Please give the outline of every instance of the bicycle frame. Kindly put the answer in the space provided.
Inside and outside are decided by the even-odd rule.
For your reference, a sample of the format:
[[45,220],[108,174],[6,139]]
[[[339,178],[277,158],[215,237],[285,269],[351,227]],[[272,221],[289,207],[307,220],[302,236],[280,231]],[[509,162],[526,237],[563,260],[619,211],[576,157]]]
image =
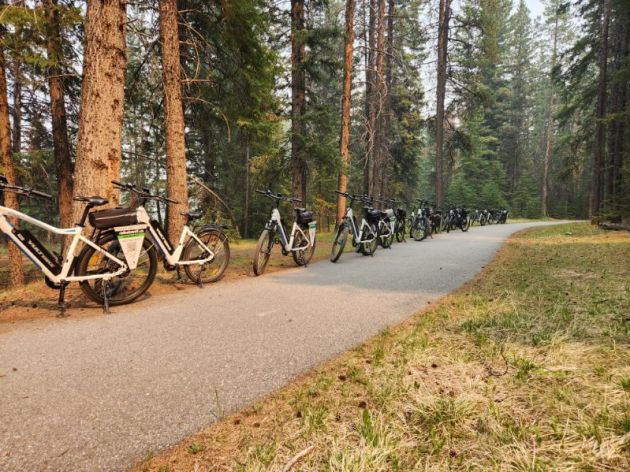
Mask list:
[[[215,257],[214,252],[207,247],[189,227],[185,225],[180,236],[177,247],[173,249],[170,243],[164,234],[159,224],[156,220],[149,220],[146,210],[142,208],[146,216],[146,222],[143,221],[146,225],[148,231],[154,242],[162,254],[166,262],[172,266],[198,265],[202,265],[212,261]],[[181,259],[185,244],[189,238],[194,239],[203,250],[209,254],[207,258],[190,261],[182,261]]]
[[[273,208],[270,220],[268,221],[266,229],[271,230],[275,230],[280,239],[280,242],[284,250],[288,252],[304,250],[312,246],[312,241],[314,240],[316,231],[315,225],[309,223],[309,238],[294,220],[290,238],[288,239],[281,220],[281,216],[278,208]],[[308,242],[308,246],[302,246],[296,249],[294,246],[296,232],[301,233]]]
[[[101,248],[83,235],[84,228],[80,226],[62,229],[54,227],[18,211],[0,205],[0,231],[5,234],[12,241],[51,282],[57,284],[100,279],[108,280],[123,274],[128,270],[127,264]],[[75,253],[80,242],[90,246],[119,266],[117,271],[104,274],[77,276],[70,275],[74,267]],[[66,253],[65,259],[61,267],[57,261],[53,260],[43,245],[28,232],[16,228],[8,221],[11,216],[43,229],[48,232],[63,236],[72,236],[72,240]]]
[[[362,218],[361,226],[359,230],[357,230],[357,226],[355,216],[354,218],[352,207],[347,207],[346,214],[345,218],[350,222],[351,230],[357,244],[365,243],[373,241],[377,236],[372,231],[365,218]],[[368,239],[362,239],[367,232],[373,236]]]

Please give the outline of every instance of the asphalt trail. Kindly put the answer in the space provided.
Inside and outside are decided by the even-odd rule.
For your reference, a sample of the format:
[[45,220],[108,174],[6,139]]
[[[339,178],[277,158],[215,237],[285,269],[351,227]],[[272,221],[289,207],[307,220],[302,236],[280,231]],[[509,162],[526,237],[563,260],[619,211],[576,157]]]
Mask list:
[[283,385],[304,371],[358,344],[392,324],[396,324],[473,277],[487,263],[510,234],[538,223],[474,227],[467,233],[456,232],[419,243],[394,244],[391,250],[379,249],[373,258],[346,251],[336,265],[326,261],[295,269],[151,299],[132,306],[115,308],[113,315],[81,319],[50,320],[25,324],[0,336],[0,471],[67,471],[126,470],[149,453],[171,445],[214,421],[218,417],[240,408]]

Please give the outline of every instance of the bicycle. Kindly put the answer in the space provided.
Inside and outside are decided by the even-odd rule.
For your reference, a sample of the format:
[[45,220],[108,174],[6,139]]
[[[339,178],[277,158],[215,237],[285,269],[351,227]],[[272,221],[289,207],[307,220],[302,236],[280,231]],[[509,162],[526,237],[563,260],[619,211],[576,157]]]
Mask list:
[[454,229],[459,228],[463,232],[467,232],[470,227],[471,222],[466,209],[460,207],[452,206],[449,210],[447,218],[446,229],[447,233]]
[[[380,211],[378,222],[378,243],[385,249],[391,248],[395,235],[395,214],[393,208],[387,208],[383,211]],[[372,198],[371,201],[383,204],[389,203],[389,200],[378,199]]]
[[346,192],[340,192],[334,192],[346,198],[348,201],[345,214],[339,226],[332,246],[330,260],[334,263],[338,261],[346,245],[349,233],[352,235],[352,245],[357,248],[357,251],[367,256],[372,256],[377,248],[378,242],[378,230],[377,223],[381,213],[377,210],[372,209],[368,206],[364,206],[364,214],[359,227],[353,212],[352,205],[356,199],[360,199],[367,205],[367,196],[363,196],[353,195]]
[[416,211],[412,211],[410,229],[410,236],[416,241],[422,241],[431,235],[431,223],[429,219],[429,214],[428,201],[417,199],[419,206]]
[[278,207],[281,201],[296,203],[301,203],[300,199],[273,193],[269,190],[265,191],[256,190],[257,193],[271,199],[274,203],[271,212],[271,216],[259,238],[252,263],[254,275],[259,276],[263,274],[267,265],[274,244],[281,244],[282,255],[286,256],[290,253],[298,266],[307,266],[313,256],[316,245],[316,224],[313,220],[313,212],[302,208],[295,208],[295,217],[289,239],[284,228]]
[[[229,240],[221,226],[214,224],[205,225],[198,229],[191,228],[191,223],[203,217],[203,212],[192,210],[182,213],[187,219],[178,240],[178,245],[174,248],[168,239],[162,226],[157,219],[150,219],[144,205],[149,201],[155,201],[157,213],[161,214],[161,204],[177,204],[177,201],[156,194],[152,194],[145,188],[141,190],[133,184],[126,184],[116,181],[112,181],[113,185],[122,190],[130,192],[136,195],[138,199],[138,209],[142,215],[139,219],[145,226],[145,230],[162,257],[165,269],[169,271],[183,269],[190,281],[201,287],[205,284],[217,282],[222,278],[229,263],[230,257],[230,251]],[[108,230],[111,226],[106,222],[101,224],[99,216],[97,211],[92,218],[94,227],[100,230]],[[106,237],[107,231],[100,235]]]
[[402,202],[398,200],[390,199],[392,200],[388,200],[393,206],[397,206],[395,211],[394,234],[397,242],[401,243],[406,241],[406,226],[407,214],[405,209],[399,206]]
[[[92,300],[94,293],[88,292],[85,285],[94,282],[94,290],[100,291],[99,300],[105,312],[109,314],[109,306],[130,303],[145,293],[153,281],[157,266],[157,255],[153,247],[138,238],[137,213],[126,209],[116,209],[104,210],[100,214],[107,212],[117,226],[106,239],[96,242],[84,236],[85,223],[93,208],[107,204],[108,200],[98,196],[86,197],[77,195],[73,200],[86,203],[80,221],[72,228],[57,228],[18,211],[0,205],[0,231],[22,251],[44,275],[45,281],[48,287],[59,290],[58,308],[62,317],[67,309],[65,301],[66,286],[73,282],[79,282],[81,288]],[[72,238],[64,257],[60,255],[54,255],[28,230],[15,228],[8,219],[15,218],[54,234]],[[6,176],[0,176],[0,191],[14,193],[19,196],[33,197],[33,196],[52,200],[52,196],[29,188],[9,184]],[[101,261],[96,270],[87,270],[93,261]],[[80,244],[84,245],[79,255],[74,256]],[[118,248],[114,243],[120,240]]]

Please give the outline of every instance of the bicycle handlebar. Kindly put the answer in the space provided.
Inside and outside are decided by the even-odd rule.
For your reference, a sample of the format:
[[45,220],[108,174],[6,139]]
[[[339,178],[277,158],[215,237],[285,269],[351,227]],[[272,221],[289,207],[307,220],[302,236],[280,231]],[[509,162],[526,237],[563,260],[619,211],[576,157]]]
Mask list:
[[0,175],[0,190],[8,191],[16,194],[25,196],[30,197],[35,196],[46,199],[50,200],[54,199],[52,195],[39,191],[29,187],[23,187],[15,185],[9,185],[8,180],[5,175]]
[[274,193],[269,190],[269,189],[265,191],[257,190],[255,190],[255,192],[264,196],[274,199],[278,201],[285,201],[295,203],[300,203],[303,201],[302,200],[298,198],[285,196],[279,193]]
[[151,194],[148,189],[144,188],[140,191],[135,184],[127,183],[126,184],[118,181],[112,180],[111,183],[116,186],[122,190],[129,191],[135,193],[142,198],[149,200],[154,200],[164,202],[164,203],[179,204],[179,202],[175,200],[155,194]]

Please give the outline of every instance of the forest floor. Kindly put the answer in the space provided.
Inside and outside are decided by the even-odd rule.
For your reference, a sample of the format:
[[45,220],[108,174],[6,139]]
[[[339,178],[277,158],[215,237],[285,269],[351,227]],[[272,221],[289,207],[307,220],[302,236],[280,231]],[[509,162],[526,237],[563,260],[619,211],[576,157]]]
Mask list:
[[226,417],[168,451],[144,461],[136,471],[243,470],[309,470],[368,471],[476,469],[485,470],[630,470],[630,232],[604,232],[584,222],[566,225],[536,228],[516,234],[504,245],[493,261],[471,282],[396,328],[391,328],[357,348],[324,365],[246,409]]
[[[40,272],[29,261],[26,267],[28,285],[18,289],[0,289],[0,324],[43,318],[53,318],[58,316],[57,300],[58,292],[47,287],[43,281]],[[222,283],[253,275],[251,268],[253,255],[257,240],[253,239],[243,239],[230,242],[230,262],[224,276],[218,283]],[[177,280],[177,272],[167,272],[160,261],[156,278],[146,297],[167,294],[184,290],[200,290],[197,286],[189,281],[182,270],[183,280]],[[102,308],[96,305],[84,296],[78,284],[71,284],[66,291],[66,299],[70,306],[66,312],[66,316],[78,317],[87,316],[98,316],[103,314]],[[316,251],[311,261],[323,260],[329,257],[332,244],[333,233],[318,233]],[[292,258],[282,256],[279,248],[275,247],[265,273],[270,273],[295,266]],[[0,287],[6,284],[8,263],[6,249],[0,247]],[[142,298],[135,303],[141,302]]]

